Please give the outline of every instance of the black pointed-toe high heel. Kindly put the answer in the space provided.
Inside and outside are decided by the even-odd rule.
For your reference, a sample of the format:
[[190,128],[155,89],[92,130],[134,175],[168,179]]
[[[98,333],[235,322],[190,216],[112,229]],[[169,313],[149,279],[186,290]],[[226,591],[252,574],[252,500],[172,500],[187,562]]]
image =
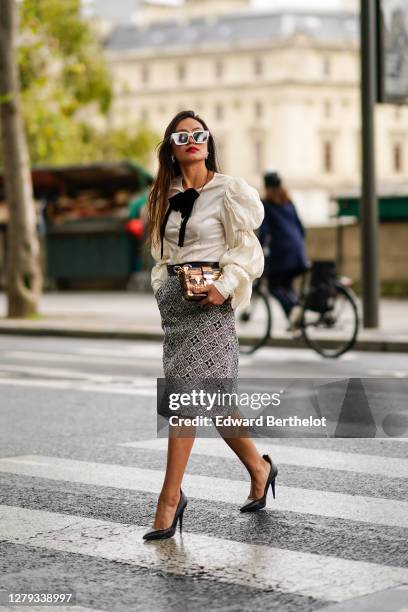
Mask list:
[[143,535],[143,539],[148,540],[155,540],[166,539],[172,537],[175,533],[178,520],[179,524],[180,534],[182,531],[182,523],[184,511],[188,500],[180,488],[180,498],[174,517],[173,521],[171,526],[165,529],[152,530]]
[[270,472],[267,481],[265,485],[264,494],[261,498],[255,500],[251,500],[240,508],[240,512],[251,512],[259,510],[266,506],[267,493],[270,485],[271,487],[274,499],[275,497],[275,479],[278,473],[278,469],[275,463],[271,459],[268,455],[263,455],[263,459],[270,464]]

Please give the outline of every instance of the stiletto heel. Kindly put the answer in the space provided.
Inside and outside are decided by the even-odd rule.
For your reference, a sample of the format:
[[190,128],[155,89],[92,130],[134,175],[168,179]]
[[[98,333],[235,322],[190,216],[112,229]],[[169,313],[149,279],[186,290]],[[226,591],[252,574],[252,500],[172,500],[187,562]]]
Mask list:
[[263,455],[263,459],[270,464],[270,471],[265,487],[264,491],[264,495],[260,498],[256,500],[251,500],[239,509],[242,512],[251,512],[259,510],[266,506],[267,493],[270,485],[272,490],[273,496],[275,499],[275,479],[278,473],[278,469],[275,463],[271,459],[268,455]]
[[271,487],[273,495],[274,500],[275,498],[275,477],[271,482]]
[[182,530],[182,522],[184,511],[186,507],[188,500],[180,488],[180,498],[171,526],[165,529],[152,530],[143,535],[143,539],[148,540],[153,540],[166,539],[172,537],[175,533],[178,520],[179,522],[180,534]]
[[182,529],[182,523],[183,521],[184,507],[181,513],[180,512],[179,523],[179,529],[181,535]]

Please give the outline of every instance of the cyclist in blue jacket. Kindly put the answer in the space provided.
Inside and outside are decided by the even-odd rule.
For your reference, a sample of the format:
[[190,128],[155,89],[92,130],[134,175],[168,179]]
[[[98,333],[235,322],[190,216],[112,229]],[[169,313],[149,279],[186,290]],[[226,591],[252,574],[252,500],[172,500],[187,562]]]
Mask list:
[[305,251],[305,229],[298,215],[295,207],[287,191],[283,185],[281,177],[277,172],[268,172],[263,175],[265,191],[265,196],[262,200],[265,211],[265,216],[259,231],[258,236],[265,253],[265,274],[268,280],[268,286],[270,293],[279,301],[293,328],[297,315],[297,309],[293,309],[298,303],[298,297],[293,287],[293,280],[307,269],[307,259]]

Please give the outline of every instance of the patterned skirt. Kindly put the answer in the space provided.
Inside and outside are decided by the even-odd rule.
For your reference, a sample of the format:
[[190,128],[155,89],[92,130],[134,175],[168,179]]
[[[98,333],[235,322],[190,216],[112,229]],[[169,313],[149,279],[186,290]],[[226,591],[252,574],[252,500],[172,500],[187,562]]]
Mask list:
[[[220,391],[229,392],[234,389],[238,377],[239,355],[239,345],[236,333],[234,312],[229,299],[220,305],[201,306],[198,301],[183,301],[180,281],[177,276],[170,275],[156,293],[157,304],[161,315],[161,325],[164,333],[163,350],[163,367],[165,379],[170,379],[173,388],[174,384],[187,389],[190,384],[209,379],[207,388],[215,389],[214,384]],[[205,410],[183,408],[179,414],[193,416],[200,414],[210,416]],[[221,414],[233,414],[235,409],[222,405]]]

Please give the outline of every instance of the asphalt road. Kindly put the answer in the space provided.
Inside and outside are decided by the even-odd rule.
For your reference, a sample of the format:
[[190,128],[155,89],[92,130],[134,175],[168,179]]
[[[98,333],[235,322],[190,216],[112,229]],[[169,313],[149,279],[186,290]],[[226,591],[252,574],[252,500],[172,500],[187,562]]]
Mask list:
[[[161,345],[120,341],[0,336],[0,591],[0,610],[15,609],[6,604],[6,593],[73,592],[75,606],[54,609],[81,610],[222,610],[335,611],[366,610],[401,611],[408,606],[408,565],[408,443],[393,438],[279,438],[257,441],[261,451],[270,453],[280,467],[276,483],[276,499],[270,498],[266,510],[253,515],[243,515],[237,510],[248,494],[248,475],[222,440],[197,439],[183,485],[189,501],[184,517],[183,535],[158,544],[144,543],[140,537],[151,524],[165,465],[165,439],[156,437],[156,377],[161,377]],[[325,361],[307,350],[264,349],[254,356],[241,358],[240,376],[250,379],[289,378],[338,379],[351,377],[382,378],[395,381],[395,411],[404,409],[404,385],[408,378],[408,357],[402,354],[351,353],[336,361]]]

